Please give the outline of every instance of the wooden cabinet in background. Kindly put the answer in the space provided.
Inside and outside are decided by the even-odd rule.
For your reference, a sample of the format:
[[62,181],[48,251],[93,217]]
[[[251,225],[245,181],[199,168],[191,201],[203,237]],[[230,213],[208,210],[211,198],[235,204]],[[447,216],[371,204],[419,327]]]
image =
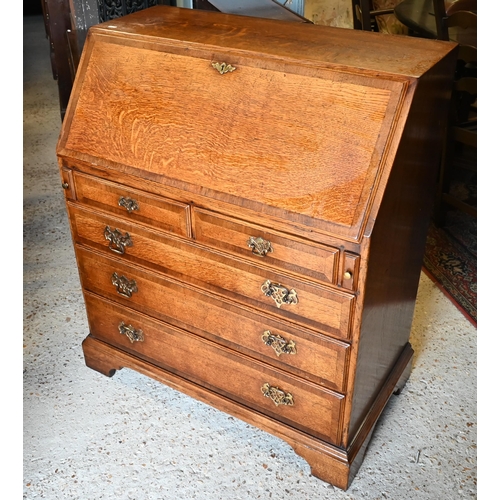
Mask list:
[[413,351],[408,343],[456,55],[455,44],[334,28],[159,6],[91,27],[57,146],[58,157],[91,333],[82,344],[87,365],[109,376],[122,367],[135,369],[285,439],[311,466],[312,474],[346,490],[360,464],[376,422],[391,395],[404,385],[410,370]]

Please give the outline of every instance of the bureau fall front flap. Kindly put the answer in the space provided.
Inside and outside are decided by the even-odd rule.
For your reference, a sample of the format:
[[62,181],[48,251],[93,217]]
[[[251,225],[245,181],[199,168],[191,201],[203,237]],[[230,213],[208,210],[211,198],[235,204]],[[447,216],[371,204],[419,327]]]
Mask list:
[[[90,35],[73,97],[59,147],[59,154],[68,153],[89,163],[147,177],[151,180],[234,204],[245,203],[247,208],[307,225],[318,223],[358,229],[374,194],[373,184],[380,172],[384,153],[404,86],[400,81],[374,80],[359,74],[347,75],[326,65],[310,67],[298,63],[267,58],[254,59],[249,53],[213,50],[171,40],[126,40],[123,36],[111,37],[96,33]],[[217,63],[228,61],[232,63],[225,73]]]

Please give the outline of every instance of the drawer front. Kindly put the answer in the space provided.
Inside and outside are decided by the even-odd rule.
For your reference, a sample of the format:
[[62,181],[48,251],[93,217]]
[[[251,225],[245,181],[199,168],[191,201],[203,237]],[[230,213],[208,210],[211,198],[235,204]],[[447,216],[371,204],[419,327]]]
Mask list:
[[65,198],[68,200],[75,200],[76,195],[75,194],[75,190],[73,178],[73,173],[70,169],[60,166],[60,170],[61,184],[64,191]]
[[339,285],[346,289],[354,291],[357,290],[358,283],[358,279],[360,263],[360,258],[358,255],[352,254],[348,252],[344,252],[342,261],[343,263],[343,268],[341,272],[341,277]]
[[[166,278],[161,278],[133,267],[117,263],[111,259],[77,247],[77,253],[84,289],[88,290],[139,311],[213,340],[321,385],[344,393],[345,375],[350,347],[345,343],[302,329],[297,328],[247,308],[236,306],[228,301],[215,298],[194,288]],[[111,278],[115,272],[136,284],[137,290],[127,297],[119,293]]]
[[[281,275],[214,252],[209,252],[197,245],[170,238],[117,219],[109,218],[103,215],[94,214],[70,205],[70,215],[73,225],[73,233],[77,242],[92,246],[113,255],[119,252],[121,260],[137,263],[165,273],[243,303],[257,307],[269,313],[326,333],[341,339],[349,339],[351,313],[354,297],[335,290]],[[112,238],[111,233],[117,234],[118,230],[123,247],[105,238]]]
[[288,237],[253,224],[243,223],[234,219],[204,210],[195,208],[193,212],[194,238],[199,242],[224,251],[258,262],[259,264],[272,266],[278,269],[300,274],[306,277],[330,283],[335,283],[338,264],[339,249],[330,248]]
[[279,420],[335,444],[339,443],[340,428],[339,423],[344,397],[332,391],[319,387],[214,343],[121,307],[86,296],[90,328],[92,335],[214,391]]
[[102,209],[115,214],[128,217],[131,221],[135,221],[153,226],[170,233],[190,238],[190,224],[189,205],[165,198],[152,195],[138,190],[83,174],[75,172],[74,177],[76,196],[79,201],[88,205]]

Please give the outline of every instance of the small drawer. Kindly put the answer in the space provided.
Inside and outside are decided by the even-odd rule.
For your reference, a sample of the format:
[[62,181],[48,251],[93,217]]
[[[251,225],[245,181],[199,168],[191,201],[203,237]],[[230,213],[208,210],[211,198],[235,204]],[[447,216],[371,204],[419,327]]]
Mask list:
[[194,237],[199,242],[229,253],[235,254],[275,268],[295,273],[311,278],[329,283],[336,283],[339,250],[288,236],[279,233],[253,224],[236,220],[232,218],[200,209],[196,207],[193,212]]
[[127,217],[131,220],[152,226],[167,232],[186,237],[190,237],[190,224],[189,205],[180,202],[157,196],[77,172],[74,172],[74,180],[77,200],[87,205],[119,215]]
[[340,281],[339,285],[344,288],[353,291],[357,290],[357,286],[359,270],[360,258],[358,255],[352,254],[348,252],[344,252],[342,260],[343,264],[341,272]]
[[340,421],[345,399],[343,395],[318,386],[212,342],[123,307],[87,296],[87,308],[91,334],[95,337],[222,395],[336,445],[340,442]]
[[[77,248],[77,252],[84,289],[122,304],[210,339],[318,384],[341,392],[345,391],[345,376],[350,349],[349,344],[304,329],[298,328],[253,310],[210,295],[171,279],[158,277],[131,266],[119,265],[111,259]],[[115,283],[122,277],[122,288],[113,283],[113,276],[116,272]]]
[[61,185],[64,191],[65,198],[68,200],[75,200],[75,188],[73,178],[73,171],[64,167],[60,167]]
[[255,266],[240,259],[211,251],[192,242],[170,237],[121,220],[91,212],[68,203],[75,242],[98,249],[110,255],[120,254],[120,261],[138,264],[160,272],[240,303],[257,308],[270,314],[341,339],[350,339],[351,315],[355,296],[320,284],[281,275],[271,270]]

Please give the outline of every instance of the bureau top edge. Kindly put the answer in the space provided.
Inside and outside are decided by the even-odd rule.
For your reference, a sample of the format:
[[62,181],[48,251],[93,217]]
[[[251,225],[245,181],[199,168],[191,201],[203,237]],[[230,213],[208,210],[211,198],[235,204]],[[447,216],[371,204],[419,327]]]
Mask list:
[[113,34],[128,37],[152,37],[160,40],[181,41],[187,43],[199,43],[231,50],[257,52],[271,56],[333,65],[346,70],[350,68],[356,72],[368,71],[409,78],[419,78],[456,47],[455,43],[393,35],[395,43],[388,43],[387,35],[358,30],[276,20],[225,14],[218,12],[181,8],[159,5],[91,27],[89,33]]

